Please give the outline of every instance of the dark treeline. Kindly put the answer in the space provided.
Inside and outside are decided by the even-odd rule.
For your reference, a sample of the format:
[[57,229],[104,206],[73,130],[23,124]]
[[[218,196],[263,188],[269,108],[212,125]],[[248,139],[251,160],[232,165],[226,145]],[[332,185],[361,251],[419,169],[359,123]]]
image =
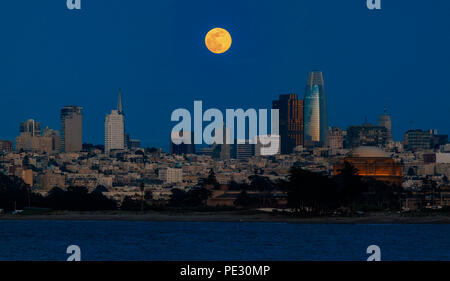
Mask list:
[[108,198],[101,193],[105,190],[100,186],[90,193],[86,187],[68,187],[66,190],[56,187],[49,191],[45,197],[38,193],[32,192],[29,186],[25,184],[22,180],[16,177],[11,177],[0,173],[0,208],[6,211],[19,210],[32,206],[32,207],[49,208],[55,210],[89,211],[94,210],[113,210],[118,208],[116,202]]
[[[305,170],[300,167],[293,167],[287,180],[279,180],[275,182],[270,181],[267,177],[256,175],[249,177],[250,184],[242,183],[230,182],[229,186],[230,190],[243,190],[234,204],[238,206],[251,207],[255,206],[264,207],[269,206],[272,202],[272,196],[274,192],[279,191],[286,192],[288,196],[288,200],[287,207],[295,210],[296,213],[306,215],[327,215],[339,209],[346,211],[344,212],[379,210],[396,210],[400,209],[400,199],[403,192],[402,188],[398,186],[392,185],[370,178],[363,178],[357,175],[358,171],[350,163],[346,162],[343,168],[338,175],[330,176]],[[259,191],[257,198],[248,195],[248,191]]]
[[[336,211],[345,212],[380,210],[400,210],[400,198],[403,193],[402,188],[368,178],[363,178],[357,175],[357,171],[350,163],[346,163],[338,175],[330,176],[305,170],[299,167],[292,167],[289,176],[286,180],[272,181],[267,177],[256,173],[249,177],[249,183],[228,182],[228,190],[241,192],[233,204],[238,207],[251,208],[270,207],[275,205],[274,195],[278,193],[287,194],[287,207],[302,215],[328,215]],[[86,187],[70,187],[66,190],[56,187],[49,191],[45,197],[37,193],[31,192],[30,187],[17,177],[11,177],[0,174],[0,208],[9,211],[16,209],[23,209],[29,206],[47,208],[55,210],[90,211],[99,210],[118,210],[118,203],[102,194],[107,189],[100,186],[90,193]],[[200,179],[198,184],[187,191],[178,189],[172,189],[172,195],[166,206],[175,208],[196,207],[204,207],[213,190],[222,188],[217,181],[213,169],[207,178]],[[121,204],[121,210],[158,210],[164,208],[159,205],[152,205],[153,199],[152,193],[141,188],[142,192],[141,198],[126,197]]]

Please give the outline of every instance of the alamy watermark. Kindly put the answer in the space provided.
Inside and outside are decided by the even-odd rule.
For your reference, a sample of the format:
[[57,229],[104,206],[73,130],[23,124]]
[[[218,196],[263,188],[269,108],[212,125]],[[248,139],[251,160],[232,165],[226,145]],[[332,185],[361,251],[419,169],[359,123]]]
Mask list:
[[81,261],[81,248],[77,245],[72,245],[68,246],[65,253],[70,255],[67,259],[67,261]]
[[381,0],[367,0],[367,8],[371,10],[380,10],[381,8]]
[[[67,7],[68,9],[73,10],[80,10],[81,8],[81,0],[68,0],[66,1]],[[367,0],[367,8],[371,10],[380,10],[381,8],[381,0]]]
[[[240,109],[226,109],[224,122],[224,114],[218,109],[212,108],[203,112],[203,105],[202,101],[194,101],[194,110],[193,131],[192,128],[192,117],[189,110],[182,108],[173,111],[171,117],[172,122],[180,122],[173,127],[171,135],[171,139],[174,144],[206,144],[210,145],[217,144],[234,144],[236,139],[237,144],[250,144],[261,145],[260,155],[274,155],[278,153],[280,147],[279,124],[279,109],[270,109],[271,128],[270,135],[268,131],[268,109],[262,109],[257,110],[252,108],[246,110]],[[210,122],[204,129],[203,122]],[[235,137],[235,128],[237,133]]]
[[367,248],[366,253],[370,255],[367,259],[367,261],[381,261],[381,250],[379,246],[377,245],[371,245]]
[[71,10],[75,10],[73,9],[80,10],[81,8],[81,0],[67,0],[66,4],[68,9]]

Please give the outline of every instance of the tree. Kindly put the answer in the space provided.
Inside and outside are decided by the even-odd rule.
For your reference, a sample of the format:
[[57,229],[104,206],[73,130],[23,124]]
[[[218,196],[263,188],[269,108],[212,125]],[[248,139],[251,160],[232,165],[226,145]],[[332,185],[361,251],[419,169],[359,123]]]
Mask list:
[[218,189],[219,185],[219,184],[216,178],[216,176],[214,170],[211,168],[209,172],[209,174],[207,178],[205,179],[203,179],[203,185],[211,185]]
[[356,201],[361,193],[367,191],[367,186],[362,182],[361,178],[358,174],[359,170],[354,167],[351,163],[344,161],[344,167],[339,171],[338,180],[340,182],[340,186],[342,195],[341,200],[341,204],[348,207],[354,207]]
[[266,207],[270,201],[271,193],[273,189],[273,185],[269,178],[255,174],[249,177],[250,182],[250,189],[252,190],[259,191],[259,194],[260,206]]
[[178,207],[182,206],[187,196],[187,193],[181,189],[175,188],[171,190],[172,194],[172,195],[169,201],[169,205],[174,207]]
[[145,192],[144,198],[146,201],[150,201],[153,200],[153,195],[152,191],[148,190],[146,191]]
[[140,203],[136,200],[132,199],[130,196],[126,196],[123,200],[121,204],[121,210],[128,211],[136,211],[140,209]]
[[258,204],[258,199],[250,196],[248,194],[244,189],[239,195],[235,201],[234,200],[234,205],[236,206],[247,207],[254,206]]

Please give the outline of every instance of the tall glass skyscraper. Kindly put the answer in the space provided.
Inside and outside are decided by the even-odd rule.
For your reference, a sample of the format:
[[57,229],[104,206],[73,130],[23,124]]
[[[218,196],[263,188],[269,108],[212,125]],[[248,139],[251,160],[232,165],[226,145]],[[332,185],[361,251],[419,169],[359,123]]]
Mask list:
[[327,110],[326,94],[322,72],[314,71],[309,74],[309,76],[306,87],[304,103],[304,140],[305,144],[314,143],[320,143],[323,145],[328,145]]

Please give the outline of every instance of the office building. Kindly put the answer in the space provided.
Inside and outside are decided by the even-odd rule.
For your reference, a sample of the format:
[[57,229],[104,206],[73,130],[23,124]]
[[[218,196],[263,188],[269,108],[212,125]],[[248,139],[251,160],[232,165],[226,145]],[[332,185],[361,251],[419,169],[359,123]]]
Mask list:
[[61,140],[60,134],[59,131],[51,129],[52,128],[46,127],[45,127],[43,131],[43,136],[51,138],[51,143],[52,151],[55,152],[60,152]]
[[304,142],[306,146],[315,145],[328,145],[328,136],[327,113],[327,100],[323,76],[322,72],[314,71],[309,74],[309,76],[306,87],[304,102]]
[[0,140],[0,152],[9,153],[7,152],[12,152],[13,150],[13,145],[12,141],[4,140]]
[[345,131],[344,131],[340,128],[331,128],[329,129],[329,133],[328,140],[330,149],[335,150],[339,149],[343,149],[344,145],[344,137],[346,133]]
[[159,173],[158,175],[160,180],[162,180],[164,184],[178,183],[183,181],[183,172],[181,168],[161,168],[163,169],[159,169]]
[[288,154],[292,153],[295,147],[303,145],[303,100],[299,99],[296,94],[286,94],[284,95],[280,95],[279,100],[274,100],[272,104],[272,109],[279,109],[279,133],[281,141],[281,154]]
[[385,146],[387,142],[387,129],[384,127],[378,126],[371,124],[367,123],[359,126],[350,126],[347,131],[346,147],[351,148],[362,146]]
[[21,123],[19,127],[20,135],[16,139],[16,151],[21,151],[37,153],[51,153],[56,151],[53,145],[54,139],[46,134],[42,135],[42,131],[40,123],[33,120],[34,119],[30,119]]
[[384,114],[379,117],[378,126],[386,128],[387,132],[387,142],[391,142],[393,141],[392,132],[392,125],[391,118],[387,113],[386,107],[385,106]]
[[16,138],[16,151],[21,151],[37,153],[42,154],[42,153],[46,153],[48,154],[53,152],[52,138],[51,137],[39,136],[33,136],[26,133],[22,134]]
[[61,141],[61,152],[80,152],[82,149],[82,108],[77,106],[65,106],[61,111],[61,126],[62,130]]
[[110,114],[106,116],[105,123],[105,153],[109,153],[112,150],[121,150],[125,149],[125,145],[124,122],[124,115],[120,114],[118,110],[112,110]]
[[431,138],[431,134],[429,131],[425,131],[418,129],[414,129],[416,130],[410,130],[405,133],[404,141],[404,145],[405,149],[414,151],[418,150],[422,150],[429,149],[430,147]]
[[20,127],[19,130],[21,135],[24,134],[32,136],[41,136],[41,126],[40,122],[35,122],[35,120],[31,119],[27,120],[27,121],[20,123]]

